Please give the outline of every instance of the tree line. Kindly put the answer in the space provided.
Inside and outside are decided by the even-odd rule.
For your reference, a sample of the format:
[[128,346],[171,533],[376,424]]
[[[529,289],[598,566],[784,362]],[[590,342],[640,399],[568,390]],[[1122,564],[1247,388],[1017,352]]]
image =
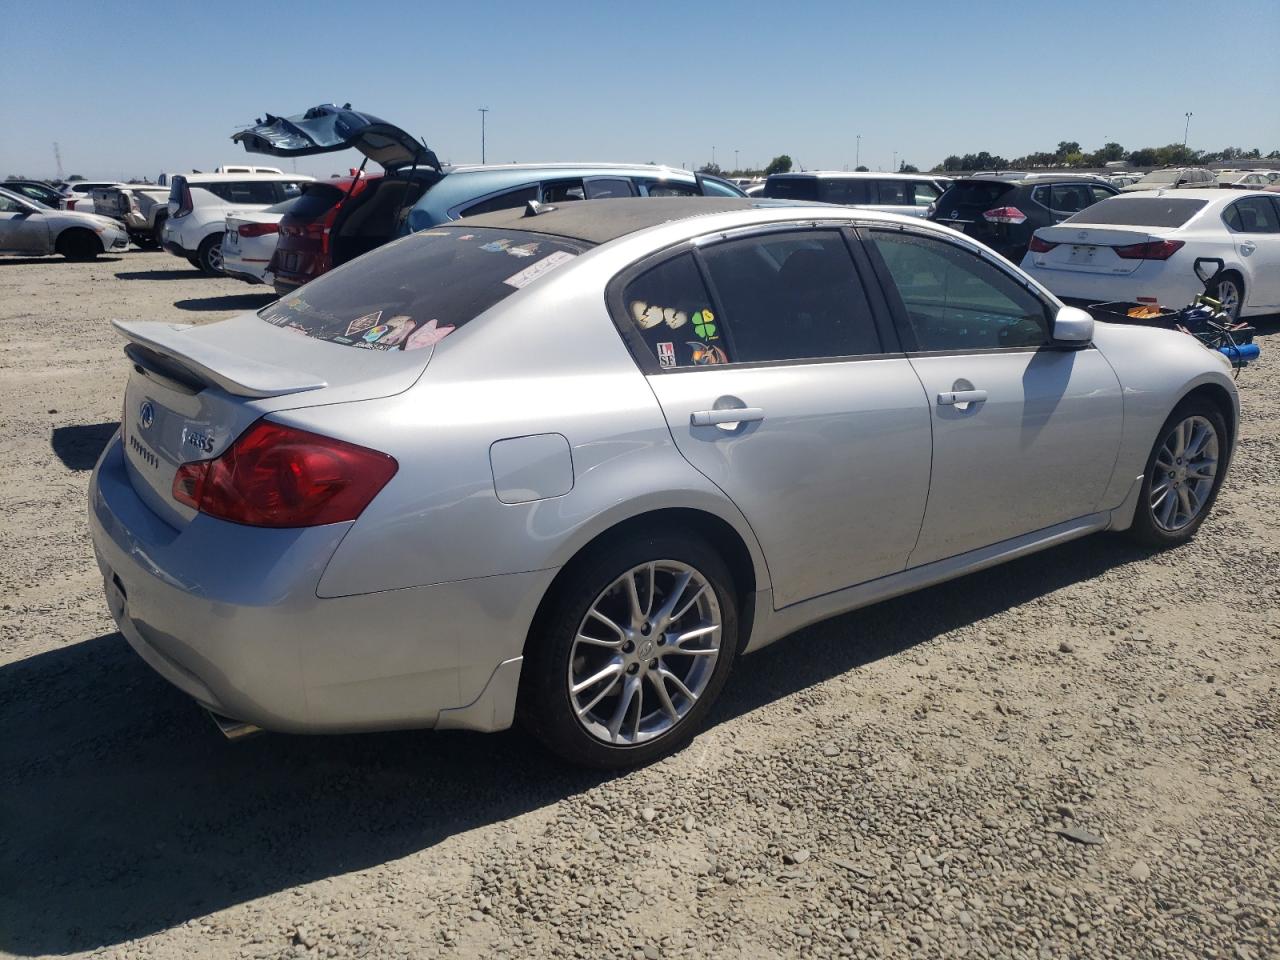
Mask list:
[[[1084,152],[1077,141],[1060,141],[1055,151],[1041,151],[1010,159],[984,151],[947,157],[932,170],[944,172],[1009,169],[1060,168],[1064,167],[1099,168],[1110,162],[1125,161],[1135,167],[1156,167],[1178,165],[1199,165],[1216,162],[1246,161],[1264,159],[1263,153],[1257,147],[1250,150],[1230,146],[1215,152],[1192,149],[1177,143],[1128,151],[1120,143],[1108,142],[1096,151]],[[1265,155],[1265,159],[1280,159],[1280,150],[1274,150]]]

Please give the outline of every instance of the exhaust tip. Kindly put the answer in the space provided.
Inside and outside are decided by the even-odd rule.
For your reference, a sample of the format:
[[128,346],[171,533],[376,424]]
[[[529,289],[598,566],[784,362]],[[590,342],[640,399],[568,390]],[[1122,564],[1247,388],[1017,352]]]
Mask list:
[[210,711],[207,711],[212,720],[226,739],[232,741],[243,740],[263,732],[261,728],[253,724],[229,718]]

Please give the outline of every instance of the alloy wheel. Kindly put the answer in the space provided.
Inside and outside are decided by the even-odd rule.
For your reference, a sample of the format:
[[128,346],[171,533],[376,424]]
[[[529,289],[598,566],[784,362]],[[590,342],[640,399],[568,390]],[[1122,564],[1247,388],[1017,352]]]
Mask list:
[[1222,309],[1233,321],[1238,319],[1240,308],[1240,292],[1235,282],[1230,279],[1223,279],[1217,285],[1215,298],[1222,304]]
[[637,565],[619,577],[598,595],[582,620],[570,650],[567,681],[573,711],[585,732],[610,745],[630,746],[660,738],[676,727],[696,704],[711,681],[719,655],[723,621],[718,599],[710,581],[694,567],[675,560],[656,560]]
[[1152,515],[1158,527],[1170,533],[1183,529],[1199,516],[1211,494],[1219,467],[1219,440],[1217,431],[1209,420],[1202,416],[1196,415],[1186,418],[1174,425],[1160,446],[1153,467],[1150,497]]

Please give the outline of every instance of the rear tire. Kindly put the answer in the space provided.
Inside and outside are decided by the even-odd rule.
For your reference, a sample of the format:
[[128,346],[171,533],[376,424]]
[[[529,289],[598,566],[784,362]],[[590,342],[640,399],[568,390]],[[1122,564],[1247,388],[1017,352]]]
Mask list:
[[[737,595],[729,569],[716,551],[700,539],[675,532],[636,534],[591,548],[568,566],[529,635],[517,708],[523,725],[551,751],[571,763],[603,769],[616,769],[646,764],[682,748],[699,730],[727,680],[738,649]],[[596,675],[603,677],[597,686],[583,680]],[[629,578],[637,587],[633,594],[623,586]],[[663,609],[680,614],[668,620]],[[595,619],[602,612],[609,620]]]
[[198,248],[194,264],[207,276],[223,276],[221,247],[222,239],[222,234],[216,234],[205,239]]
[[1224,304],[1223,308],[1233,322],[1238,322],[1244,301],[1244,287],[1242,279],[1233,272],[1223,274],[1214,287],[1214,291],[1208,295]]
[[[1191,398],[1178,405],[1162,426],[1147,462],[1138,505],[1129,535],[1143,544],[1162,550],[1178,546],[1192,539],[1212,508],[1225,475],[1229,458],[1229,436],[1224,418],[1216,406],[1205,399]],[[1208,484],[1203,478],[1211,472]]]
[[88,261],[96,259],[104,250],[102,243],[98,237],[89,230],[81,229],[71,229],[63,232],[58,238],[56,246],[56,251],[69,261]]

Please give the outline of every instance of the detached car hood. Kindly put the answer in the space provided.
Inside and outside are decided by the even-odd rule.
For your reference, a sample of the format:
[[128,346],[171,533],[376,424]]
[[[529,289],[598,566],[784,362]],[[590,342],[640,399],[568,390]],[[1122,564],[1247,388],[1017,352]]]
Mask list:
[[414,164],[440,171],[440,164],[434,153],[405,131],[372,115],[352,110],[349,105],[322,104],[293,117],[277,117],[266,113],[264,122],[232,135],[232,141],[242,143],[247,151],[285,157],[305,156],[354,148],[389,171]]

